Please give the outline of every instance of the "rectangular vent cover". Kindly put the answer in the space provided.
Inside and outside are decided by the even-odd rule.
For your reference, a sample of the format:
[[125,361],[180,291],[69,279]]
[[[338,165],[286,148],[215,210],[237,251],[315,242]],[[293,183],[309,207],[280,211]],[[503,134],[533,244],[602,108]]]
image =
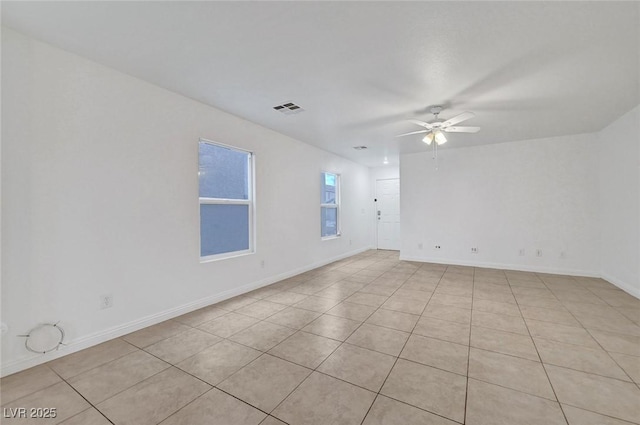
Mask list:
[[298,105],[297,105],[291,102],[287,102],[280,105],[273,107],[273,109],[287,115],[296,114],[301,112],[305,110]]

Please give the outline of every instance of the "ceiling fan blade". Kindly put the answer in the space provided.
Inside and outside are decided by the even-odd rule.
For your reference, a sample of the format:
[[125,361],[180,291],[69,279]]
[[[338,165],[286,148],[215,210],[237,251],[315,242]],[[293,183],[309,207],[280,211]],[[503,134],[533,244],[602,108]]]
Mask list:
[[433,128],[433,125],[429,123],[423,121],[410,119],[408,121],[425,128],[430,130],[431,129]]
[[474,117],[475,115],[474,113],[470,112],[463,112],[463,113],[443,122],[441,126],[442,127],[446,127],[451,126],[466,120]]
[[475,133],[479,131],[481,127],[465,126],[450,126],[442,129],[446,132],[451,132],[470,133]]
[[424,133],[426,133],[430,130],[419,130],[417,131],[401,134],[394,137],[400,137],[417,134]]

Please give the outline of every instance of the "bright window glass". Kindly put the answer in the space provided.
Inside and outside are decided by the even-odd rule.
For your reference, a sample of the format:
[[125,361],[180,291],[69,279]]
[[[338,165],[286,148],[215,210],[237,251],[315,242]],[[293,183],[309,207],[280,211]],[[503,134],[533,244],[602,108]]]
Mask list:
[[201,256],[204,257],[221,254],[249,250],[250,246],[249,224],[249,205],[200,204],[200,210],[201,236]]
[[199,197],[204,198],[237,199],[249,200],[249,153],[235,150],[205,142],[200,142],[199,167]]
[[224,258],[253,251],[252,224],[253,220],[252,171],[252,153],[220,145],[206,141],[199,141],[199,191],[200,213],[200,254],[201,260]]
[[335,237],[340,235],[339,223],[340,183],[340,176],[337,174],[323,172],[321,175],[321,238]]

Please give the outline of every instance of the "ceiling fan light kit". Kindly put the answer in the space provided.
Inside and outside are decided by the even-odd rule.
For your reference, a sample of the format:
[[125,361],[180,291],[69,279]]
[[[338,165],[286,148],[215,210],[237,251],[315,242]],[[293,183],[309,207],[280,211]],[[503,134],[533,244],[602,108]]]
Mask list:
[[432,145],[430,144],[432,143],[434,138],[434,134],[431,132],[430,132],[421,140],[428,145]]
[[435,131],[435,142],[439,145],[441,145],[447,142],[447,140],[443,133],[441,131],[437,131],[436,133]]
[[474,133],[479,131],[481,127],[460,126],[456,126],[456,124],[474,117],[476,115],[471,112],[465,112],[445,121],[440,120],[438,116],[444,109],[440,106],[433,106],[430,111],[434,116],[434,120],[430,123],[418,120],[408,120],[411,122],[424,128],[424,130],[413,131],[408,133],[401,134],[395,137],[401,137],[416,134],[427,133],[422,140],[425,143],[430,146],[433,144],[433,158],[437,159],[437,146],[442,145],[448,141],[443,132]]
[[422,141],[428,145],[432,145],[431,144],[435,139],[435,141],[437,145],[441,145],[447,142],[447,140],[445,136],[442,132],[442,131],[437,130],[439,131],[433,131],[427,134],[422,140]]

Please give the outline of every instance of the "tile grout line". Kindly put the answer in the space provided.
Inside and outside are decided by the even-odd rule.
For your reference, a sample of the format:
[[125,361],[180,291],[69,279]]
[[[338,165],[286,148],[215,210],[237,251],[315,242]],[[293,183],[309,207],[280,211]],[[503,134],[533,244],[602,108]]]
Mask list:
[[[550,399],[531,394],[524,391],[516,390],[496,384],[494,384],[490,382],[487,383],[498,386],[524,394],[535,397],[540,398],[544,400],[550,400]],[[522,358],[517,356],[513,356],[508,354],[500,353],[501,354],[507,355],[511,357],[518,358]],[[523,334],[513,333],[515,332],[504,331],[507,332],[512,333],[517,335],[521,335]],[[419,364],[423,364],[419,362],[414,362],[410,360],[408,360],[408,361]],[[507,283],[510,287],[510,291],[511,289],[511,285],[507,280]],[[501,303],[504,304],[514,305],[515,304],[508,303]],[[400,401],[402,400],[396,400],[406,404],[408,403],[405,402]],[[523,318],[522,314],[520,313],[520,318]],[[484,350],[487,351],[494,352],[496,351],[488,350]],[[519,305],[516,304],[519,310],[520,311]],[[623,382],[627,383],[630,381],[624,381]],[[488,382],[486,381],[480,380],[480,381],[484,382]],[[445,320],[446,322],[446,319],[439,319],[441,320]],[[543,364],[542,363],[541,360],[539,363]],[[417,407],[418,409],[417,405],[412,407]],[[493,302],[497,302],[492,300],[491,300]],[[408,405],[412,406],[413,405],[409,404]],[[496,314],[500,314],[498,313],[493,313]],[[575,344],[570,344],[573,345],[577,345]],[[538,353],[538,357],[540,358],[539,355]],[[512,293],[513,295],[513,291],[511,291]],[[459,322],[455,322],[453,323],[457,323]],[[489,328],[487,329],[491,329],[493,328]],[[529,335],[531,337],[530,332]],[[441,369],[439,370],[443,370],[445,369]],[[556,400],[557,402],[557,398],[556,396]],[[516,317],[518,316],[513,316]],[[432,367],[434,366],[429,366]],[[440,368],[435,368],[438,369]],[[614,379],[616,378],[611,378]]]
[[[260,351],[262,354],[255,359],[250,362],[242,367],[225,379],[226,380],[230,378],[237,373],[242,369],[250,364],[254,362],[259,358],[266,354],[270,355],[281,360],[289,362],[289,360],[282,359],[279,357],[269,353],[267,352],[269,351],[285,341],[290,338],[297,333],[297,331],[300,331],[305,332],[300,329],[298,330],[283,340],[279,342],[279,343],[270,348],[266,351],[258,350],[256,351]],[[311,370],[311,373],[301,381],[291,392],[286,395],[284,399],[269,412],[265,412],[266,413],[270,416],[276,417],[270,414],[277,409],[280,405],[281,404],[297,389],[302,383],[306,381],[311,374],[316,371],[316,370],[322,363],[319,365],[314,369],[309,368],[305,366],[299,365],[297,366],[300,366]],[[342,343],[337,347],[336,347],[328,357],[334,353],[344,342],[343,341],[339,341]],[[317,318],[312,321],[312,322],[316,320],[321,317],[323,317],[321,316],[327,313],[325,312],[326,313],[321,313],[321,315]],[[240,400],[254,407],[256,406],[254,406],[238,398]],[[221,389],[216,386],[216,388],[217,388],[226,393],[228,393],[227,392]],[[340,280],[338,281],[329,286],[332,286],[338,282],[342,281]],[[255,325],[256,324],[249,326],[247,329]],[[243,331],[244,330],[241,330],[236,333],[239,333]],[[295,364],[297,365],[297,363],[292,362],[290,363]],[[252,348],[255,350],[255,348],[247,346],[247,347]],[[230,340],[231,342],[235,342],[236,341]],[[311,295],[307,295],[309,296],[313,296],[313,294]],[[245,344],[237,343],[243,345]],[[321,292],[323,289],[320,289]],[[264,321],[266,320],[262,320],[260,321]],[[333,338],[329,338],[327,339],[331,339]],[[317,373],[321,373],[323,372],[319,372]],[[348,383],[352,385],[354,384]],[[257,410],[259,410],[264,411],[260,409]],[[224,382],[224,379],[223,381],[220,382]],[[238,397],[233,396],[236,398]],[[276,418],[279,419],[280,421],[280,418]],[[312,310],[307,310],[310,311]],[[278,313],[273,313],[276,314]],[[363,268],[362,270],[364,270]],[[327,288],[323,288],[325,289]],[[339,302],[338,304],[340,304]],[[269,317],[271,317],[270,315]],[[290,329],[292,329],[291,327]],[[308,331],[307,333],[309,333]],[[315,335],[314,333],[313,335]],[[231,336],[233,336],[232,334]],[[338,341],[337,339],[336,341]],[[324,375],[326,375],[325,373]],[[329,376],[328,374],[327,376]],[[231,395],[230,393],[229,395]],[[355,330],[354,331],[355,333]]]
[[[319,373],[332,378],[337,379],[348,384],[356,386],[365,390],[369,391],[371,391],[366,388],[362,387],[358,385],[333,376],[317,370],[324,361],[317,367],[317,368],[313,370]],[[532,396],[544,399],[545,400],[549,400],[549,399],[542,397],[536,396],[532,394],[526,393],[528,392],[518,390],[514,390],[510,388],[495,384],[486,381],[480,380],[480,381],[489,383],[490,384],[500,386],[500,387],[508,389]],[[381,309],[383,309],[381,304],[381,306],[377,308],[371,313],[367,317],[364,321],[361,322],[360,326],[354,330],[351,334],[355,333],[359,327],[365,324],[366,320],[372,316],[376,312]],[[344,341],[336,340],[332,338],[328,338],[331,339],[332,339],[341,343],[327,358],[331,356],[334,352],[344,344],[354,345],[346,342],[346,340]],[[392,397],[388,397],[390,398],[397,401],[410,406],[417,408],[421,410],[425,410],[417,406],[414,406],[408,403],[404,402],[400,400],[396,400],[396,399]],[[434,289],[430,298],[432,297],[436,290],[439,285],[440,281],[446,272],[447,271],[445,271],[439,280],[439,282]],[[387,296],[387,300],[389,298],[398,290],[402,288],[402,286],[401,284],[392,294],[392,295]],[[414,275],[419,268],[418,268],[402,283],[404,284],[410,277]],[[381,325],[375,325],[377,326],[384,327],[388,329],[396,330],[398,329],[393,328],[389,328],[385,326]],[[357,347],[362,348],[369,350],[370,351],[377,352],[379,351],[368,349],[370,348],[363,347]],[[404,359],[413,363],[414,363],[422,365],[422,363]],[[292,328],[290,329],[296,329],[294,330],[299,331],[305,332],[307,331],[302,331],[302,329],[298,329]],[[340,304],[343,302],[345,302],[346,298],[339,301],[341,302],[337,303]],[[512,333],[517,335],[521,335],[523,334],[513,333],[515,332],[504,331],[507,332]],[[363,287],[363,288],[374,282],[372,281],[371,281]],[[327,314],[327,312],[323,312],[325,313],[321,313],[320,312],[321,316]],[[510,357],[521,358],[521,357],[509,355]],[[378,393],[376,395],[376,400],[379,394],[380,396],[380,394],[379,390]],[[434,368],[445,371],[444,369],[439,369],[441,368],[434,367]],[[424,311],[428,305],[428,301],[427,304],[423,310],[424,313]],[[263,354],[265,353],[267,354],[274,355],[267,352],[263,352]],[[396,362],[400,355],[400,354],[398,356],[394,356],[396,357]],[[417,325],[417,321],[413,328],[414,330],[416,325]],[[488,350],[484,350],[487,351],[494,352],[496,351]],[[518,306],[520,312],[520,310],[519,305],[518,305],[516,301],[516,305]],[[411,336],[413,333],[413,329],[410,333]],[[468,385],[468,375],[467,377],[467,387]],[[473,295],[472,297],[472,306],[473,304]],[[443,319],[439,319],[442,320],[448,321],[449,320]],[[408,340],[408,338],[406,342],[405,343],[405,347]],[[423,317],[421,313],[419,316],[422,317]],[[306,367],[307,366],[299,365],[300,366]],[[391,371],[390,371],[388,375],[386,376],[388,377]],[[355,292],[360,292],[360,290],[359,290]],[[314,294],[313,294],[309,296],[314,296]],[[470,343],[469,345],[469,351],[470,349]],[[290,362],[296,364],[298,363],[292,362]],[[388,310],[391,311],[396,311],[394,310]],[[452,322],[455,323],[460,323],[458,322]],[[486,328],[489,329],[494,329],[492,328]],[[427,411],[427,412],[432,413],[434,412],[431,412]],[[290,360],[282,359],[288,361]],[[512,294],[514,293],[511,290]],[[498,313],[493,313],[496,314],[500,314]],[[342,317],[340,316],[335,316],[338,317]],[[466,400],[465,399],[465,403],[466,405]],[[466,406],[465,407],[465,412],[466,410]],[[509,304],[511,303],[507,303],[505,304]],[[434,366],[430,366],[428,367],[432,367]],[[628,381],[624,381],[622,382],[626,382]],[[288,397],[290,394],[286,396]],[[557,398],[556,396],[556,400],[557,402]],[[473,309],[472,307],[471,312]],[[265,320],[266,322],[266,319],[262,319]],[[337,283],[341,281],[336,282]],[[281,341],[284,342],[284,341],[285,340]],[[281,401],[280,405],[282,403]],[[351,303],[354,304],[356,303]],[[400,312],[403,313],[405,312]],[[276,314],[278,313],[273,313]],[[430,316],[425,316],[428,317]],[[289,338],[288,336],[287,339]],[[437,339],[439,338],[434,338]],[[571,344],[574,345],[576,344]],[[249,347],[252,348],[254,347]],[[385,354],[387,353],[382,353]],[[499,353],[502,354],[504,353]],[[277,357],[279,356],[274,356]],[[469,363],[469,358],[468,361]],[[394,365],[395,367],[395,362]],[[375,398],[374,401],[375,403]],[[371,405],[370,408],[372,407]],[[365,417],[366,419],[366,414]]]
[[[609,357],[625,374],[630,380],[630,382],[640,389],[640,382],[636,382],[611,354],[610,352],[603,347],[600,343],[593,335],[589,329],[584,328],[589,335],[595,340],[598,345]],[[593,373],[593,375],[602,376],[612,379],[616,379],[620,380],[624,382],[629,382],[623,380]],[[629,355],[624,353],[617,353],[617,354]],[[586,373],[588,372],[581,371],[580,372]],[[637,360],[640,361],[640,356]],[[609,333],[615,333],[614,331]],[[632,357],[636,357],[638,356],[631,356]],[[625,335],[624,333],[620,335]]]
[[[192,400],[191,401],[174,412],[166,418],[162,419],[163,421],[176,414],[187,406],[194,402],[209,392],[214,388],[238,400],[243,403],[256,409],[268,415],[261,422],[261,423],[269,417],[273,417],[270,412],[266,412],[258,407],[251,404],[246,401],[239,398],[216,386],[228,379],[236,373],[245,367],[254,362],[265,354],[269,354],[267,352],[260,350],[256,350],[255,348],[246,346],[260,352],[262,353],[255,359],[243,366],[235,372],[230,375],[219,383],[215,385],[213,385],[194,375],[186,371],[171,363],[166,362],[177,369],[194,378],[199,380],[207,385],[211,386],[211,388]],[[221,342],[226,340],[232,342],[243,345],[227,338],[222,338],[222,339],[209,347],[214,346]],[[255,324],[241,330],[235,333],[239,333],[255,325]],[[165,361],[150,353],[149,354],[157,358],[162,361]],[[259,320],[258,324],[265,319]],[[290,336],[284,339],[286,340],[292,336]],[[289,394],[284,398],[286,399],[290,394]],[[231,336],[236,335],[235,334],[229,335]],[[199,354],[202,350],[195,355]],[[217,336],[219,335],[211,334]],[[189,358],[194,356],[190,356]],[[305,378],[303,381],[307,379]],[[272,411],[276,409],[274,408]],[[285,423],[287,422],[281,421]],[[276,419],[280,420],[279,418]],[[242,313],[237,313],[240,314]],[[214,320],[216,319],[211,319]]]
[[[613,358],[608,350],[606,350],[596,338],[592,334],[590,329],[586,328],[579,319],[575,315],[570,309],[566,309],[569,314],[580,324],[581,328],[584,329],[595,342],[609,357],[622,371],[629,379],[631,381],[625,381],[621,379],[589,372],[587,372],[563,366],[553,365],[557,367],[562,367],[568,369],[592,375],[600,376],[611,379],[618,380],[624,382],[629,382],[633,384],[640,389],[640,383],[636,382],[627,372],[624,368],[619,365],[615,358]],[[555,295],[551,289],[550,290],[543,280],[543,284],[551,291],[554,296],[564,307],[564,303],[558,298]],[[627,335],[615,332],[609,331],[599,331],[604,332],[623,335]],[[614,308],[603,299],[601,300],[607,304],[607,306]],[[571,343],[560,341],[556,341],[562,343],[569,344]],[[593,295],[601,299],[601,298],[595,294]],[[580,346],[582,346],[578,344],[570,344]],[[623,352],[618,354],[624,354]],[[591,293],[593,291],[588,291]],[[535,345],[535,339],[534,342]]]
[[[55,370],[50,364],[55,362],[60,359],[53,360],[43,364],[46,366],[58,375],[61,379],[66,380],[70,380],[81,375],[117,360],[118,360],[137,351],[143,351],[143,349],[125,340],[121,336],[97,345],[96,347],[100,345],[108,343],[116,340],[120,340],[124,343],[134,348],[135,349],[126,353],[113,358],[113,359],[107,361],[99,364],[81,372],[68,377],[64,378],[57,372]],[[65,358],[67,356],[64,356],[59,359]],[[68,356],[71,356],[76,353],[73,353]],[[93,348],[92,346],[88,349]]]
[[[523,321],[535,349],[544,372],[548,382],[552,390],[557,402],[561,412],[567,425],[569,425],[568,419],[566,415],[558,397],[555,389],[550,378],[547,370],[540,354],[537,346],[526,321],[523,316]],[[518,308],[522,316],[522,313],[517,298],[513,292],[513,289],[509,283],[509,287],[518,307]],[[540,279],[547,288],[546,282],[542,279]],[[557,297],[555,298],[560,301]]]
[[[596,343],[607,355],[622,371],[630,380],[630,382],[640,389],[640,383],[636,382],[627,372],[624,368],[619,365],[619,364],[613,356],[611,356],[610,352],[604,348],[601,344],[593,335],[590,330],[583,325],[575,315],[571,311],[567,309],[569,314],[575,319]],[[629,382],[620,379],[594,373],[577,370],[579,372],[590,374],[598,376],[602,376],[606,378],[618,380],[624,382]],[[603,332],[618,334],[619,333],[608,331],[600,331]],[[567,369],[575,370],[577,369],[568,368]],[[619,335],[625,335],[624,333]],[[623,352],[618,354],[624,354]],[[558,367],[564,367],[560,366],[556,365]]]
[[[373,392],[372,391],[359,386],[352,383],[332,376],[317,370],[317,369],[321,367],[328,358],[332,355],[341,347],[345,344],[347,339],[357,331],[365,322],[372,315],[382,307],[380,305],[363,321],[343,340],[345,341],[339,341],[342,343],[334,349],[315,369],[314,368],[311,374],[310,374],[302,381],[272,410],[272,412],[276,410],[297,388],[309,378],[313,372],[321,373],[322,374],[341,381],[364,389],[368,391]],[[363,418],[363,422],[371,407],[375,401],[375,396],[374,399],[369,407],[369,409]],[[403,281],[403,285],[414,273],[415,274],[415,270],[408,278]],[[389,271],[394,269],[397,265],[384,272],[381,276],[385,273]],[[327,313],[325,312],[318,318],[313,321],[315,321]],[[400,287],[398,287],[392,294],[396,292]],[[387,299],[391,297],[388,295]],[[338,317],[337,315],[332,317]],[[322,336],[321,334],[317,336]],[[375,351],[374,349],[370,351]],[[366,286],[369,284],[365,285]],[[357,292],[360,290],[356,291]]]
[[[535,362],[535,360],[528,359],[514,355],[510,354],[503,353],[491,350],[485,348],[481,348],[473,347],[476,349],[486,351],[503,355],[520,359],[527,360]],[[584,373],[588,373],[594,375],[612,379],[617,379],[607,376],[589,372],[582,371],[565,366],[555,365],[551,363],[547,363],[550,365],[560,367],[567,369],[573,370]],[[591,348],[582,345],[561,341],[552,340],[547,338],[537,338],[541,339],[584,348]],[[524,391],[508,388],[514,391],[517,391],[533,396],[549,400],[547,398],[528,393]],[[487,382],[494,385],[501,386],[501,385],[482,380],[477,378],[472,378],[480,381]],[[509,331],[500,331],[504,332],[511,333],[515,335],[524,335]],[[528,334],[534,343],[535,347],[535,340],[532,336],[528,330]],[[536,363],[548,364],[542,361],[541,357],[538,352],[538,356],[541,361]],[[619,380],[622,382],[629,383],[629,381]],[[516,299],[516,306],[520,308]],[[544,322],[548,323],[559,324],[554,322]],[[522,319],[526,319],[522,314],[521,316]],[[522,320],[525,324],[526,327],[526,320]],[[487,329],[494,329],[492,328],[482,327]],[[529,319],[532,320],[538,320],[536,319]],[[483,326],[476,326],[481,327]]]
[[[394,362],[378,391],[373,401],[362,420],[360,424],[361,425],[363,424],[371,410],[376,400],[381,396],[388,397],[387,395],[381,394],[383,388],[396,365],[411,336],[413,335],[415,328],[422,317],[422,315],[428,306],[444,276],[448,267],[445,267],[441,275],[439,280],[422,310],[420,317],[413,326],[411,331],[401,350],[396,357]],[[434,415],[450,420],[453,420],[434,412],[429,411],[420,407],[405,402],[401,402],[403,403]],[[422,266],[418,266],[414,272],[410,277],[414,275]],[[389,397],[394,400],[399,401],[392,397]],[[419,364],[421,363],[413,362]],[[406,279],[404,283],[406,283]]]
[[[206,391],[196,397],[175,411],[165,418],[162,419],[158,424],[166,420],[197,400],[214,389],[222,390],[197,376],[190,373],[182,369],[176,365],[168,362],[158,357],[151,353],[147,353],[166,363],[180,371],[202,382],[211,387]],[[242,402],[248,405],[261,411],[262,410],[234,396],[233,397]],[[226,340],[224,337],[223,339],[206,348],[212,347]],[[132,386],[118,393],[119,394],[131,388],[137,384],[137,383]],[[143,380],[139,382],[142,382],[152,377],[150,377]],[[168,368],[158,373],[165,372]],[[154,376],[158,374],[152,375]],[[228,395],[232,396],[231,394]]]
[[[122,341],[136,348],[136,350],[117,357],[109,361],[96,366],[81,373],[68,378],[63,377],[49,365],[45,364],[45,366],[55,374],[75,392],[79,395],[92,407],[108,420],[110,423],[114,423],[96,406],[124,392],[138,384],[147,380],[173,367],[183,372],[188,373],[179,368],[175,365],[135,345],[125,340]],[[135,352],[143,352],[169,365],[169,366],[145,378],[122,390],[117,392],[105,399],[95,404],[87,399],[84,395],[71,384],[68,379],[74,378],[120,359]],[[58,384],[59,382],[56,383],[36,391],[37,392]],[[70,419],[87,410],[86,409],[64,420]],[[212,385],[190,374],[188,374],[208,385]],[[16,401],[35,393],[36,392],[25,395]],[[220,342],[220,340],[214,344],[205,348],[208,348]],[[171,337],[171,336],[158,341],[160,342]],[[150,344],[144,348],[146,348],[154,344]]]
[[[159,357],[152,353],[150,353],[141,348],[139,349],[144,352],[169,365],[170,366],[136,383],[125,389],[116,393],[110,397],[97,404],[99,404],[127,391],[140,383],[152,378],[153,377],[168,370],[173,367],[181,372],[194,378],[198,380],[211,387],[201,394],[196,397],[192,400],[187,403],[165,418],[163,418],[160,422],[164,421],[200,398],[209,392],[214,388],[224,392],[229,395],[246,404],[268,415],[268,413],[249,403],[239,398],[227,393],[215,385],[213,385],[197,376],[190,373],[182,369],[175,364],[169,362]],[[221,338],[221,340],[207,347],[208,348],[215,346],[223,341],[227,340],[227,338]],[[108,419],[98,408],[87,400],[90,404],[104,416]],[[251,363],[257,359],[257,358],[252,361],[246,364],[247,365]],[[109,420],[112,424],[114,423],[110,420]],[[164,341],[166,338],[160,341]],[[148,347],[154,344],[150,344]],[[199,354],[199,352],[193,355]],[[179,363],[184,360],[181,360]],[[189,358],[194,356],[190,356]]]
[[[268,316],[263,319],[257,318],[241,313],[235,313],[245,316],[258,320],[259,321],[242,329],[241,329],[234,333],[226,337],[221,337],[230,341],[264,353],[268,353],[273,348],[289,339],[299,332],[304,332],[316,335],[309,332],[301,330],[306,326],[319,318],[326,313],[320,312],[313,310],[306,309],[294,306],[298,303],[293,304],[285,305],[285,308]],[[256,349],[255,347],[252,347],[230,339],[231,337],[248,329],[256,325],[261,322],[265,322],[276,325],[288,328],[296,331],[290,335],[280,342],[274,346],[265,351]],[[319,316],[303,326],[303,328],[296,328],[268,321],[269,318],[287,309],[288,308],[294,308],[320,314]],[[305,299],[315,295],[313,294],[301,294],[305,295]],[[329,286],[330,287],[343,280],[349,277],[348,276],[341,280],[337,281]],[[304,280],[300,284],[307,282],[312,279]],[[281,290],[278,292],[289,292],[291,291],[285,290]],[[214,335],[220,337],[220,336],[210,332],[207,333]],[[325,288],[318,291],[319,292],[327,288]],[[263,288],[268,288],[269,285]],[[303,298],[300,302],[305,300]],[[320,276],[323,273],[319,273]],[[338,304],[344,301],[342,300]],[[235,310],[231,312],[236,312]],[[208,332],[204,330],[200,329],[206,332]],[[244,307],[240,307],[240,309]],[[215,320],[215,318],[211,320]],[[278,282],[274,283],[275,284]],[[258,299],[261,300],[263,299]],[[333,338],[328,338],[331,339]],[[307,366],[302,366],[305,367]]]
[[[409,333],[409,335],[402,348],[399,352],[397,356],[395,356],[395,358],[394,362],[382,383],[380,387],[376,393],[374,398],[373,398],[372,402],[367,410],[360,423],[360,425],[365,421],[371,410],[371,409],[380,395],[380,393],[385,384],[387,380],[394,368],[397,363],[398,360],[411,335],[411,333]],[[408,279],[414,275],[419,268],[418,266],[415,271],[406,279],[398,289],[391,294],[393,295]],[[423,312],[427,305],[428,305],[428,301],[423,309]],[[417,320],[415,325],[413,326],[412,331],[417,323]],[[390,295],[387,299],[387,301],[390,297]],[[433,291],[432,293],[431,297],[433,295]],[[378,310],[377,308],[376,311]]]
[[[269,417],[269,413],[249,403],[222,389],[217,386],[237,372],[255,361],[267,353],[260,350],[255,350],[261,352],[261,354],[253,360],[246,364],[223,380],[214,385],[195,375],[178,367],[177,365],[167,362],[160,358],[150,353],[149,354],[166,363],[184,373],[200,381],[211,387],[209,389],[178,409],[170,415],[160,421],[161,422],[176,414],[183,409],[214,389],[216,389],[238,400],[243,403],[264,413]],[[228,338],[222,338],[222,340],[206,348],[212,347],[224,341],[236,342],[226,339]],[[123,390],[117,394],[119,394],[127,390]],[[168,368],[158,373],[164,372]],[[128,389],[138,384],[135,384],[131,387],[127,388]],[[150,377],[145,379],[146,380],[152,377]],[[199,354],[199,352],[193,355]],[[190,356],[189,358],[194,356]],[[152,376],[158,375],[156,374]],[[145,381],[143,380],[139,382]]]
[[[636,382],[628,373],[618,362],[610,353],[608,349],[607,351],[602,345],[593,335],[590,329],[585,326],[574,314],[573,312],[567,309],[569,313],[583,328],[591,337],[598,345],[609,357],[625,374],[630,380],[634,385],[640,389],[640,382]],[[612,308],[619,314],[623,317],[626,317],[618,311],[616,307],[612,305],[604,299],[590,289],[590,287],[585,287],[588,291],[599,299],[603,301],[608,307]],[[606,331],[599,330],[603,332],[618,334],[618,332]],[[627,334],[619,334],[622,335],[626,335]],[[624,354],[623,352],[618,354]],[[634,321],[629,321],[632,323]]]
[[[630,382],[633,384],[640,389],[640,383],[636,382],[632,379],[624,368],[622,368],[609,352],[609,351],[604,348],[596,338],[594,338],[590,330],[583,325],[581,321],[577,318],[571,310],[567,309],[567,311],[580,325],[598,345],[609,357],[627,376],[631,380]],[[627,383],[629,382],[623,380],[602,375],[557,365],[554,366],[563,368],[591,375],[600,376],[607,378],[616,380]],[[564,304],[547,285],[548,284],[541,279],[546,288],[551,291],[555,299],[559,301],[564,307]],[[611,417],[611,416],[596,412],[580,407],[581,409],[595,413],[601,415]],[[602,299],[608,306],[613,308],[606,300]],[[602,298],[598,297],[599,296],[591,291],[588,291],[591,293],[600,299]],[[564,415],[564,409],[562,409],[562,403],[558,401],[562,410]],[[605,331],[603,332],[613,333],[618,334],[615,332]],[[558,342],[565,343],[565,342],[558,341]],[[576,343],[571,345],[577,345]],[[564,404],[572,405],[568,403]],[[587,291],[589,288],[587,286]],[[575,406],[573,407],[580,408]],[[577,284],[580,282],[576,282]],[[534,344],[535,346],[535,339]]]
[[[207,385],[212,387],[196,397],[192,400],[168,416],[164,418],[159,422],[161,422],[167,419],[178,411],[190,404],[211,390],[213,386],[205,381],[184,371],[173,364],[166,361],[150,353],[147,353],[169,365],[170,366],[146,378],[141,380],[130,386],[114,394],[113,395],[97,404],[103,403],[123,393],[139,384],[148,380],[172,368],[174,368],[190,376],[199,380]],[[92,404],[96,410],[98,410],[106,419],[106,416],[97,406]],[[111,424],[113,422],[110,420]]]
[[469,395],[469,383],[470,377],[469,377],[471,345],[471,338],[473,318],[473,305],[475,297],[475,275],[476,269],[474,266],[473,271],[471,290],[471,309],[470,313],[469,334],[468,342],[467,359],[466,384],[464,411],[463,423],[467,422],[468,401]]
[[110,423],[113,424],[115,423],[109,418],[99,409],[83,395],[65,379],[61,376],[54,370],[49,367],[52,371],[76,393],[90,405],[89,409],[86,409],[64,420],[65,421],[74,417],[92,408],[93,408]]

